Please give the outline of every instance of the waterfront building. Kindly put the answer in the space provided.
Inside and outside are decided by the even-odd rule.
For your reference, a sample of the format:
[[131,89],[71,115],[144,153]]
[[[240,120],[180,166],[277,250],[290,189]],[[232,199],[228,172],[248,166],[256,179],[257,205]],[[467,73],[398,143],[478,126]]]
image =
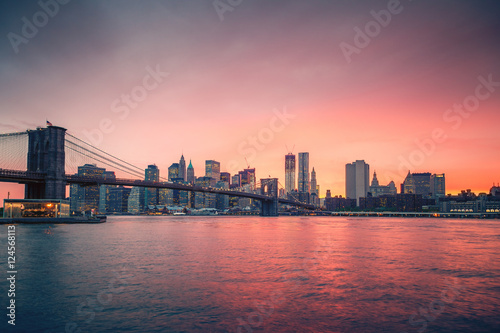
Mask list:
[[295,182],[296,162],[295,155],[291,153],[290,153],[286,155],[285,156],[285,191],[287,194],[295,190]]
[[168,181],[173,181],[173,179],[183,178],[179,176],[180,167],[179,163],[173,163],[168,169]]
[[[215,208],[216,204],[215,197],[215,193],[195,192],[195,208],[199,209],[200,208]],[[195,186],[207,187],[211,187],[213,182],[213,177],[198,177],[195,182]]]
[[221,172],[220,175],[220,180],[228,183],[228,186],[232,185],[231,184],[231,176],[229,172]]
[[179,169],[178,176],[180,179],[181,177],[183,181],[185,181],[187,180],[187,176],[186,171],[187,173],[185,160],[183,155],[182,153],[179,163]]
[[244,187],[246,186],[252,190],[256,189],[256,177],[255,168],[251,168],[253,169],[245,169],[242,171],[238,172],[239,178],[239,185],[240,187]]
[[403,194],[418,194],[424,197],[430,197],[431,193],[431,173],[411,173],[409,171],[407,176],[404,181],[402,186]]
[[209,177],[213,179],[210,186],[215,186],[215,185],[220,179],[220,162],[219,162],[212,160],[206,160],[205,165],[205,177]]
[[373,177],[371,184],[369,188],[369,193],[370,193],[372,197],[377,197],[383,195],[396,195],[397,193],[397,189],[394,182],[392,181],[387,185],[386,186],[382,185],[380,185],[377,177],[377,175],[375,171]]
[[[70,188],[70,209],[72,212],[99,211],[99,203],[100,189],[98,185],[82,186],[73,183]],[[106,169],[97,167],[95,164],[86,164],[78,167],[77,176],[89,178],[101,178]]]
[[191,160],[190,161],[190,162],[186,172],[186,181],[190,184],[194,184],[195,182],[195,175],[194,168],[193,168]]
[[139,187],[132,187],[128,198],[127,209],[128,213],[134,214],[138,214],[144,211],[144,205],[145,199],[144,201],[145,193],[145,188]]
[[433,198],[441,198],[445,196],[446,194],[445,178],[445,174],[444,173],[442,174],[435,174],[431,175],[430,180],[430,193]]
[[346,165],[346,197],[352,199],[356,199],[357,204],[359,205],[359,197],[366,197],[369,190],[369,165],[363,160],[358,160],[354,162]]
[[[156,188],[146,188],[144,191],[144,206],[146,207],[151,205],[155,205],[155,207],[158,203],[158,189]],[[158,167],[156,165],[152,164],[153,165],[148,165],[148,167],[145,171],[145,181],[147,181],[158,182],[159,180],[160,175],[160,171]]]
[[[111,189],[116,187],[116,185],[100,185],[99,192],[99,213],[105,214],[105,213],[109,212],[110,208],[109,206],[110,202],[110,191]],[[102,178],[106,180],[112,180],[112,181],[116,180],[115,172],[111,171],[104,171],[102,175]]]
[[107,211],[109,213],[117,213],[119,214],[128,212],[128,199],[131,192],[131,188],[126,188],[122,186],[114,187],[109,189],[109,199]]
[[239,173],[234,175],[230,178],[232,178],[231,183],[231,188],[235,188],[240,187],[240,175]]

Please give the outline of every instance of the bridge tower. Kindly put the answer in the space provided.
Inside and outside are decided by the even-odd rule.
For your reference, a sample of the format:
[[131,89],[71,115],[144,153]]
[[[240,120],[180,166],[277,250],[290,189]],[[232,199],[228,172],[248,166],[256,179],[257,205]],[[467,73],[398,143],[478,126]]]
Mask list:
[[278,178],[267,178],[265,179],[261,179],[261,194],[271,196],[270,200],[261,200],[261,216],[278,216]]
[[40,128],[28,131],[28,144],[27,171],[38,172],[45,173],[45,181],[42,183],[30,183],[25,185],[25,199],[66,199],[65,162],[65,128],[54,126],[49,126],[46,128]]

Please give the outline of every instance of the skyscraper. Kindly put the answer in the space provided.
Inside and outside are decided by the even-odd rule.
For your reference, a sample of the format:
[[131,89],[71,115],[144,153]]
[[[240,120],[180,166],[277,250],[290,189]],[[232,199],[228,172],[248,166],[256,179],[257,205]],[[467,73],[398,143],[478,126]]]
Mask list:
[[[70,210],[73,211],[80,211],[80,212],[93,210],[97,211],[99,207],[100,187],[96,185],[86,186],[81,186],[77,184],[72,184],[70,188]],[[78,167],[78,171],[77,175],[79,176],[91,178],[101,178],[105,172],[105,168],[100,168],[93,164],[87,164]]]
[[359,205],[359,197],[366,197],[369,190],[369,165],[363,160],[358,160],[350,164],[346,164],[346,197],[352,199],[356,199],[357,204]]
[[430,182],[430,188],[431,196],[434,198],[444,197],[446,194],[445,179],[445,175],[444,173],[442,174],[435,174],[431,175]]
[[256,177],[255,168],[251,168],[253,169],[244,169],[243,171],[239,171],[239,186],[242,187],[248,185],[249,189],[254,190],[256,186]]
[[191,160],[190,161],[189,166],[188,166],[186,174],[186,181],[190,184],[194,184],[195,182],[195,178],[194,169],[192,165]]
[[221,172],[220,175],[220,180],[226,182],[227,182],[228,186],[230,186],[231,182],[231,177],[230,173],[226,172]]
[[310,188],[309,187],[309,153],[307,152],[303,152],[298,154],[298,192],[301,193],[309,193]]
[[171,181],[178,180],[176,179],[181,178],[180,175],[180,167],[179,163],[173,163],[168,169],[168,180]]
[[299,201],[306,203],[310,203],[310,194],[309,171],[309,152],[303,152],[298,154],[298,197]]
[[317,190],[317,184],[316,173],[314,167],[313,168],[311,174],[310,193],[318,195]]
[[219,162],[212,160],[206,160],[205,167],[205,177],[209,177],[213,179],[212,184],[212,186],[216,186],[215,185],[220,179],[220,162]]
[[183,155],[182,154],[179,163],[179,173],[178,177],[183,179],[183,181],[186,181],[187,177],[186,172],[186,165],[185,160]]
[[404,182],[402,187],[404,191],[403,194],[419,194],[425,197],[430,196],[431,192],[431,173],[410,173],[410,170]]
[[316,172],[314,168],[314,166],[311,173],[310,192],[310,203],[316,205],[320,204],[319,203],[319,194],[316,176]]
[[291,153],[285,155],[285,189],[286,195],[294,190],[295,190],[295,178],[296,164],[295,155]]
[[[145,207],[158,204],[158,189],[156,188],[147,188],[145,189],[144,200],[144,205]],[[151,181],[158,182],[159,180],[159,174],[160,172],[157,166],[153,164],[154,165],[148,165],[148,167],[145,171],[145,181]]]

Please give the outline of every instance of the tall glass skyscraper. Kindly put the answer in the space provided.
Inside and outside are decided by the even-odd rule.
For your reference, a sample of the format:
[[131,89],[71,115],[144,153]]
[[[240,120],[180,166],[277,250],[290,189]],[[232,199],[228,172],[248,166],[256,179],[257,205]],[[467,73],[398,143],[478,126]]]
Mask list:
[[298,192],[301,193],[309,193],[310,189],[309,178],[309,153],[307,152],[303,152],[298,154]]
[[285,191],[287,194],[295,190],[295,180],[296,162],[295,155],[291,153],[290,153],[286,155],[285,156]]
[[220,179],[220,162],[219,162],[212,160],[206,160],[206,169],[205,177],[209,177],[213,179],[212,184],[212,186],[216,186],[215,185]]
[[[158,190],[155,188],[146,188],[145,191],[144,198],[145,202],[144,202],[146,207],[149,206],[153,205],[153,206],[158,204]],[[160,172],[157,166],[155,165],[148,165],[148,167],[145,171],[145,181],[153,181],[158,182],[159,180],[159,172]]]

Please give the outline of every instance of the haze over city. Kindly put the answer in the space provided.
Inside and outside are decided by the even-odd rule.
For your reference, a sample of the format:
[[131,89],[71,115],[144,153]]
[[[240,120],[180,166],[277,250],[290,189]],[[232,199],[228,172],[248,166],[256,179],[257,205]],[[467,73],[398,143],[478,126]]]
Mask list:
[[[236,6],[217,7],[211,1],[175,2],[168,1],[122,2],[70,2],[51,9],[46,22],[37,13],[44,10],[37,2],[20,1],[1,5],[0,82],[0,133],[45,127],[46,121],[67,128],[68,132],[134,164],[146,168],[148,164],[157,164],[163,177],[169,165],[183,156],[192,162],[197,176],[203,176],[205,160],[220,160],[222,171],[236,172],[249,166],[256,168],[257,178],[278,176],[284,185],[284,155],[290,151],[310,153],[310,166],[315,168],[323,197],[328,188],[335,194],[345,195],[345,164],[361,159],[367,162],[384,185],[392,180],[399,186],[409,169],[413,172],[446,173],[447,193],[457,193],[464,188],[483,193],[500,180],[498,172],[500,140],[498,128],[500,95],[498,2],[494,1],[366,1],[353,3],[346,1],[290,1],[286,2],[242,1]],[[1,183],[0,198],[23,195],[24,186]],[[31,32],[26,22],[39,22]]]

